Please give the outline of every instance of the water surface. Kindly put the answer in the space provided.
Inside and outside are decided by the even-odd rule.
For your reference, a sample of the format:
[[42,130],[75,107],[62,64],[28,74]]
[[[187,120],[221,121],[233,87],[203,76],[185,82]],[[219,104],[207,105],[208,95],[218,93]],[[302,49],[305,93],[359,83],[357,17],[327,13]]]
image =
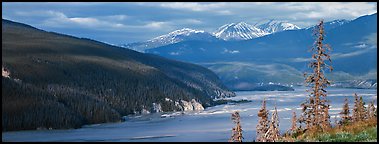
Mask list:
[[[298,116],[301,109],[300,104],[304,101],[308,94],[303,87],[295,87],[295,91],[244,91],[236,92],[237,96],[229,99],[238,100],[251,100],[251,102],[245,103],[220,105],[207,108],[203,111],[197,112],[187,112],[183,113],[179,112],[164,114],[158,113],[140,116],[129,116],[125,122],[87,125],[80,129],[60,130],[34,130],[6,132],[2,132],[2,141],[117,141],[158,141],[162,142],[177,141],[185,142],[204,141],[215,142],[213,141],[227,142],[231,134],[231,130],[234,125],[231,120],[231,112],[240,111],[244,141],[253,141],[256,135],[257,113],[261,106],[261,103],[264,97],[267,102],[267,109],[272,110],[276,104],[278,111],[280,129],[281,133],[289,129],[292,115],[292,111],[296,111]],[[342,109],[345,97],[349,98],[349,103],[350,109],[352,109],[354,100],[353,93],[358,93],[358,95],[362,95],[365,102],[375,100],[375,105],[377,98],[377,89],[356,89],[334,88],[328,88],[328,98],[331,102],[331,107],[329,112],[331,116],[331,122],[334,123],[334,116],[338,116],[338,114]]]

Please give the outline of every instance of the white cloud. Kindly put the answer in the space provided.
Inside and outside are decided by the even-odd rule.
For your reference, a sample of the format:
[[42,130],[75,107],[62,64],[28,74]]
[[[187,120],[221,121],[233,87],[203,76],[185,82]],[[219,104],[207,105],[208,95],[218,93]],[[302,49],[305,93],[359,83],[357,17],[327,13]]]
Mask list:
[[221,11],[216,11],[216,13],[223,15],[232,15],[233,13],[229,10],[219,10]]
[[68,18],[70,21],[75,22],[80,24],[95,25],[101,23],[100,21],[94,18]]
[[297,58],[290,59],[291,62],[308,62],[312,60],[312,58],[299,58],[301,57]]
[[175,9],[182,9],[196,11],[205,11],[220,8],[222,8],[228,5],[225,3],[220,2],[212,3],[206,3],[188,2],[168,2],[166,3],[161,3],[160,6],[163,7]]
[[105,16],[102,18],[111,20],[115,21],[114,20],[120,21],[125,20],[129,17],[126,15],[121,15],[123,14],[119,15],[115,15]]
[[[338,19],[344,19],[351,20],[363,15],[371,14],[377,12],[377,2],[308,2],[182,2],[150,2],[94,3],[56,3],[48,3],[44,2],[38,3],[11,3],[3,2],[3,18],[17,21],[52,30],[55,28],[62,27],[74,29],[83,29],[96,31],[123,32],[130,34],[130,35],[125,34],[122,40],[126,37],[134,41],[149,39],[154,36],[164,34],[173,30],[187,27],[211,31],[224,24],[242,21],[253,23],[270,19],[283,20],[297,25],[303,28],[315,25],[318,20],[322,18],[326,21]],[[373,36],[369,41],[376,44],[376,37]],[[141,39],[142,35],[146,37]],[[148,29],[148,31],[143,30]]]
[[311,3],[307,2],[301,2],[297,3],[287,3],[283,4],[283,9],[287,11],[293,11],[292,16],[297,18],[301,20],[312,19],[324,19],[328,21],[336,19],[353,19],[360,16],[375,13],[377,12],[376,6],[376,2],[374,6],[374,4],[366,2],[315,2]]
[[35,13],[48,15],[50,17],[43,23],[47,25],[47,26],[54,27],[62,27],[71,26],[68,24],[77,24],[77,25],[89,28],[110,29],[108,28],[123,29],[145,29],[156,30],[169,29],[173,29],[172,24],[202,24],[203,22],[199,20],[195,19],[182,19],[170,21],[151,21],[143,22],[142,24],[130,25],[126,25],[122,23],[117,23],[117,21],[121,21],[126,19],[129,17],[126,15],[112,15],[108,16],[90,17],[69,17],[64,14],[65,13],[54,11],[45,11],[43,12],[35,12]]
[[360,16],[375,13],[377,12],[376,6],[377,7],[376,3],[360,2],[234,2],[230,3],[220,2],[209,3],[201,2],[165,2],[161,3],[156,3],[152,4],[148,3],[139,3],[140,5],[149,6],[153,6],[179,10],[184,10],[196,12],[206,12],[219,15],[234,15],[232,16],[243,18],[244,20],[249,19],[256,20],[271,19],[275,19],[292,21],[301,27],[307,27],[314,23],[319,19],[323,19],[326,21],[337,19],[353,19]]
[[153,29],[160,29],[165,27],[169,27],[169,23],[167,22],[157,22],[153,21],[155,22],[151,22],[144,25],[143,27]]
[[164,2],[166,3],[161,3],[159,6],[166,8],[181,10],[188,10],[196,12],[211,12],[216,14],[225,15],[230,15],[233,13],[229,10],[226,10],[228,6],[228,3],[222,2],[209,3],[193,2]]
[[[65,13],[54,11],[46,11],[42,13],[44,13],[48,16],[50,16],[50,18],[46,19],[44,22],[45,25],[51,27],[72,27],[72,24],[88,28],[100,28],[104,29],[115,28],[126,28],[126,25],[120,23],[116,23],[107,21],[101,20],[97,18],[91,17],[69,17],[64,14]],[[40,13],[42,12],[37,12]]]

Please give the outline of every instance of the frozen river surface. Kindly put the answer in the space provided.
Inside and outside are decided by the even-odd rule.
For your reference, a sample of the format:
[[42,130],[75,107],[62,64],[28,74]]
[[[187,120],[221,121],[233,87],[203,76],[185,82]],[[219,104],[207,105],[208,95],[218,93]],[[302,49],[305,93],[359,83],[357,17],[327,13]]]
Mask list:
[[[230,99],[237,100],[245,99],[252,101],[247,103],[218,105],[219,106],[210,107],[200,112],[187,112],[183,114],[179,112],[175,113],[163,114],[158,113],[141,116],[130,116],[125,122],[88,125],[80,129],[60,130],[38,130],[26,131],[2,132],[2,141],[158,141],[163,142],[174,141],[185,142],[214,141],[227,142],[231,134],[231,130],[234,125],[231,120],[231,113],[235,111],[240,111],[244,141],[254,141],[256,133],[255,129],[258,121],[257,117],[257,113],[260,108],[263,98],[266,98],[267,104],[267,109],[273,110],[275,102],[277,106],[280,124],[280,129],[281,133],[289,129],[292,112],[294,109],[299,117],[300,105],[308,95],[303,87],[295,88],[295,91],[248,91],[236,92],[237,96]],[[330,114],[332,124],[334,121],[334,116],[338,114],[341,110],[345,97],[349,98],[349,105],[351,109],[354,101],[353,93],[358,93],[358,95],[362,95],[365,102],[375,100],[375,105],[377,98],[377,89],[354,89],[328,88],[328,98],[331,102]]]

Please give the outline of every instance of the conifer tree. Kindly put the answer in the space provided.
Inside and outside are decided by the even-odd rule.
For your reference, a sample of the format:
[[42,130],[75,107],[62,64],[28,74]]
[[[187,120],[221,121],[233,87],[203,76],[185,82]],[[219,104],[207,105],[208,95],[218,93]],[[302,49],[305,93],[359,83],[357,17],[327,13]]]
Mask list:
[[259,120],[257,125],[256,128],[257,133],[256,137],[256,141],[259,142],[266,142],[266,140],[265,135],[268,130],[269,126],[269,122],[268,117],[269,114],[267,109],[266,108],[266,103],[265,99],[263,99],[262,106],[258,113]]
[[293,114],[291,122],[291,127],[289,131],[291,132],[289,133],[293,133],[297,131],[297,122],[296,113],[297,112],[293,111]]
[[233,122],[234,122],[236,126],[232,128],[232,135],[230,139],[229,138],[229,142],[242,142],[243,137],[242,134],[242,129],[240,121],[240,116],[238,111],[237,111],[232,114],[232,118],[231,118]]
[[360,110],[359,98],[357,94],[355,92],[354,97],[354,105],[352,117],[352,119],[355,123],[356,122],[360,120],[359,108]]
[[368,108],[369,112],[369,113],[368,117],[371,118],[376,118],[376,109],[374,105],[374,101],[371,101]]
[[265,136],[266,142],[274,142],[278,141],[278,140],[280,136],[279,129],[279,120],[277,112],[277,109],[275,105],[274,112],[272,114],[270,123],[268,131],[266,132],[264,138]]
[[363,99],[361,95],[359,100],[360,108],[360,113],[359,111],[360,116],[360,120],[366,120],[367,118],[368,113],[367,112],[367,108],[363,105],[365,105],[365,101],[364,103]]
[[[311,120],[313,109],[312,109],[310,104],[309,103],[309,102],[307,98],[306,102],[301,104],[302,110],[302,114],[301,112],[298,122],[299,120],[299,129],[309,129],[311,126]],[[312,99],[311,96],[309,99]],[[305,127],[302,126],[305,125]]]
[[353,114],[352,118],[354,122],[356,122],[361,121],[366,119],[367,111],[366,113],[366,108],[365,108],[362,96],[358,97],[358,96],[355,92],[354,96],[355,100],[354,105]]
[[[377,117],[377,108],[373,106],[375,105],[372,104],[372,107],[373,115],[376,119]],[[374,103],[373,101],[372,103]]]
[[308,66],[314,71],[309,75],[305,74],[306,78],[306,83],[312,88],[307,92],[310,92],[309,99],[307,99],[305,103],[302,104],[303,108],[303,112],[301,121],[306,123],[306,129],[312,128],[316,128],[322,130],[324,130],[331,127],[330,126],[329,106],[327,98],[327,94],[325,88],[330,85],[330,81],[325,77],[324,73],[324,69],[328,69],[331,71],[334,69],[330,65],[331,61],[330,56],[331,47],[327,44],[323,44],[325,34],[324,30],[323,21],[322,19],[319,24],[316,26],[314,34],[316,38],[316,40],[311,50],[313,52],[312,56],[312,60]]
[[346,97],[345,99],[342,111],[339,113],[341,115],[341,119],[339,123],[341,124],[339,125],[344,125],[348,124],[351,119],[350,114],[349,116],[350,112],[348,103],[348,99]]

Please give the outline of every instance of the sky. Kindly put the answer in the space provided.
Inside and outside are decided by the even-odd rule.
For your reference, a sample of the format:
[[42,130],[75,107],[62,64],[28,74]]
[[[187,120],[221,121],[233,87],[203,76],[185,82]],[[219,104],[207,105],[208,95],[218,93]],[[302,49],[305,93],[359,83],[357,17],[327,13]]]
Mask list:
[[213,32],[225,24],[232,23],[245,22],[249,24],[253,24],[272,19],[292,23],[302,28],[309,27],[316,24],[321,19],[328,21],[339,19],[343,19],[352,20],[360,16],[377,13],[377,2],[238,2],[234,3],[230,2],[38,2],[2,2],[2,18],[27,24],[43,30],[56,32],[75,36],[88,38],[115,45],[145,41],[164,34],[183,28],[188,28]]

